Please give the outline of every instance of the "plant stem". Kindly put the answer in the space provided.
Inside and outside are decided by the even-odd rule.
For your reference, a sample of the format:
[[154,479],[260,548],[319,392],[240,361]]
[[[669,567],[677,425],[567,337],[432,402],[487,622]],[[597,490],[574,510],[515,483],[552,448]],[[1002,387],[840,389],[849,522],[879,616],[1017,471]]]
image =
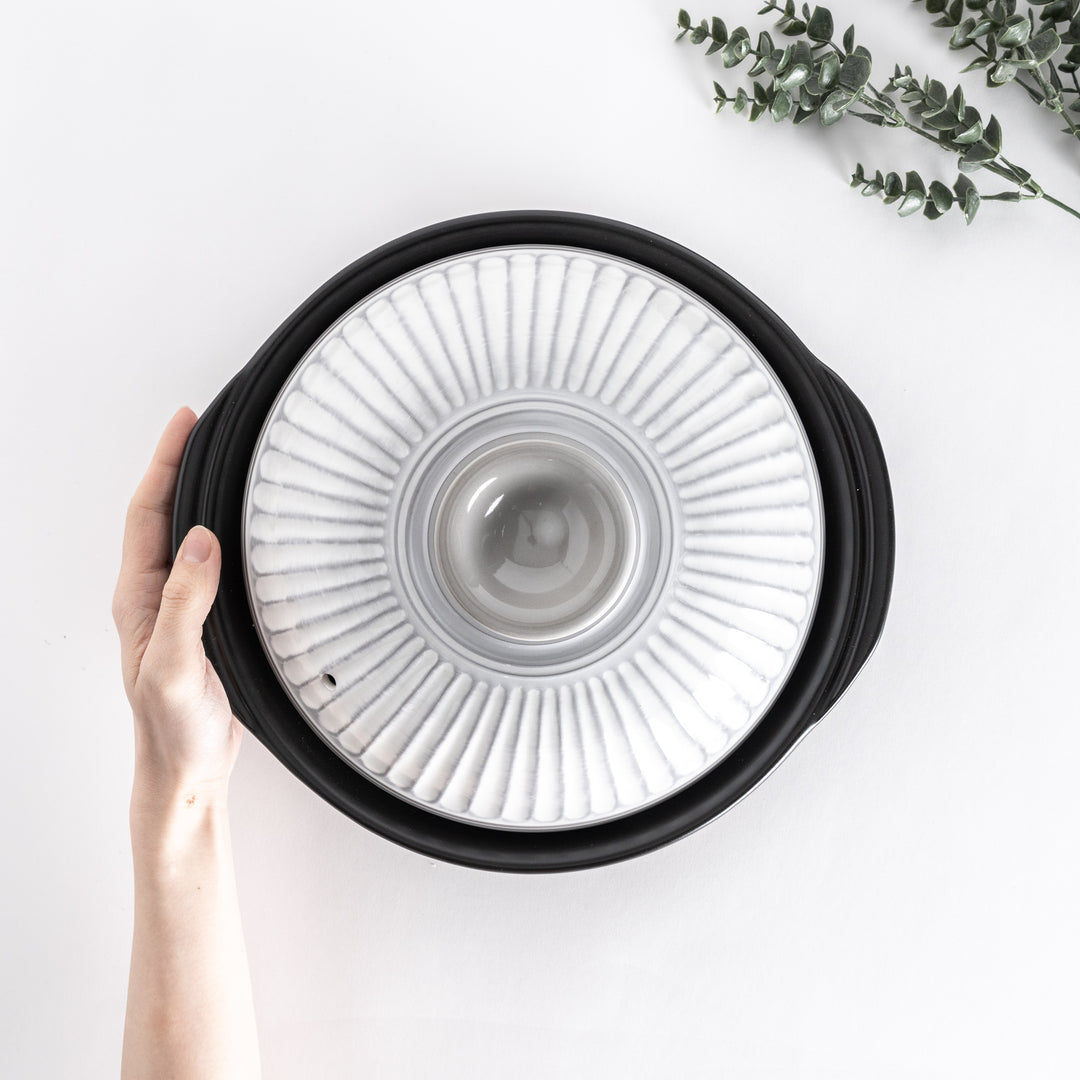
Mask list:
[[1055,89],[1051,86],[1042,73],[1040,66],[1033,69],[1033,74],[1038,82],[1045,96],[1045,106],[1059,115],[1067,124],[1074,137],[1080,139],[1080,130],[1065,110],[1060,96]]
[[[1048,194],[1033,180],[1019,182],[1007,167],[1010,163],[1006,161],[1004,166],[994,161],[982,162],[980,167],[995,175],[1031,192],[1023,198],[1042,198],[1080,220],[1080,212],[1070,206]],[[910,122],[888,97],[868,83],[865,88],[890,107],[892,116],[898,126],[904,127],[940,148],[946,149],[935,137],[918,126]],[[874,102],[860,93],[859,99],[874,107]]]
[[1061,209],[1075,217],[1080,219],[1080,212],[1064,203],[1058,200],[1052,196],[1044,192],[1041,197],[1053,205]]
[[[1039,95],[1037,88],[1031,86],[1023,79],[1021,74],[1017,73],[1014,78],[1013,81],[1028,93],[1032,100],[1041,106],[1045,105],[1045,99]],[[971,41],[970,45],[988,59],[992,59],[987,49],[976,41]]]

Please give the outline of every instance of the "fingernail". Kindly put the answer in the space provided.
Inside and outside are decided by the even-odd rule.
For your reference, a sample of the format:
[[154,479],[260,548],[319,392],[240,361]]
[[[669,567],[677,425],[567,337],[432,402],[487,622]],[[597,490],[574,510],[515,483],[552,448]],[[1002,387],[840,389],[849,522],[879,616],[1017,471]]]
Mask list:
[[188,534],[182,546],[181,556],[183,561],[193,563],[203,563],[209,558],[211,550],[211,535],[207,529],[201,526],[196,526]]

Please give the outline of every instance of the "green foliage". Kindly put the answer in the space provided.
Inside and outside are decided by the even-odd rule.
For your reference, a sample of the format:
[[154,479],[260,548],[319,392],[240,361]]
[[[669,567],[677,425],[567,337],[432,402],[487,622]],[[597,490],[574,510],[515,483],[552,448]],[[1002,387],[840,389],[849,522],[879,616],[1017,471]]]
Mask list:
[[[851,115],[879,127],[906,129],[952,155],[961,173],[951,189],[936,179],[927,185],[918,172],[867,175],[859,164],[850,182],[867,196],[879,196],[903,218],[919,213],[934,221],[956,208],[970,225],[982,201],[1020,202],[1040,198],[1080,219],[1080,212],[1046,193],[1029,172],[1003,157],[1001,124],[993,114],[987,118],[965,100],[963,89],[897,66],[883,89],[872,84],[873,59],[868,49],[856,43],[855,26],[849,26],[840,45],[833,40],[834,20],[829,9],[789,0],[767,0],[758,15],[776,14],[782,45],[767,31],[760,31],[754,44],[749,30],[741,25],[730,33],[718,17],[695,24],[685,9],[678,12],[678,38],[688,35],[693,45],[708,42],[707,54],[718,53],[724,69],[735,69],[748,60],[749,85],[730,94],[717,82],[713,82],[717,112],[727,105],[753,122],[768,113],[776,123],[787,120],[799,125],[816,116],[821,125],[829,127]],[[985,70],[988,86],[1017,81],[1041,106],[1080,112],[1080,0],[1034,0],[1040,15],[1017,13],[1015,0],[914,0],[939,17],[934,24],[952,29],[950,48],[975,48],[981,55],[968,67]],[[966,174],[984,170],[1012,185],[1012,189],[982,195]],[[1062,83],[1061,72],[1076,83],[1076,101],[1064,104],[1071,91]],[[1062,58],[1054,59],[1066,43],[1070,47]]]
[[1034,0],[1037,13],[1031,8],[1018,12],[1016,0],[914,0],[924,5],[928,13],[939,15],[933,25],[950,29],[949,48],[956,50],[972,50],[978,54],[963,71],[984,71],[987,86],[991,88],[1015,83],[1038,105],[1059,115],[1067,123],[1063,133],[1080,140],[1080,128],[1067,113],[1080,110],[1080,83],[1075,76],[1080,64],[1080,0]]
[[830,10],[820,7],[815,7],[807,24],[807,36],[816,43],[827,43],[831,40],[833,32],[833,20]]
[[860,163],[851,177],[851,187],[860,188],[863,195],[869,197],[880,194],[885,205],[897,204],[897,214],[902,217],[912,216],[921,210],[924,217],[935,221],[956,207],[968,225],[972,222],[983,198],[1003,201],[1016,193],[1010,192],[981,197],[975,185],[967,176],[960,173],[952,189],[936,179],[926,185],[918,172],[908,171],[903,181],[896,171],[883,175],[879,169],[871,177]]
[[[693,44],[710,43],[707,53],[719,51],[724,68],[734,68],[750,57],[753,61],[749,70],[756,109],[735,109],[754,121],[767,112],[778,122],[789,118],[797,125],[816,115],[825,127],[838,122],[867,85],[872,69],[872,56],[866,48],[854,45],[854,27],[844,36],[848,46],[842,50],[832,44],[833,18],[829,9],[804,4],[797,10],[793,0],[780,5],[770,1],[761,13],[779,12],[778,28],[783,36],[800,39],[779,47],[770,34],[762,32],[753,48],[749,32],[741,25],[729,37],[722,21],[716,18],[693,25],[689,15],[680,10],[678,22],[682,34],[689,32]],[[736,100],[715,83],[717,110]]]

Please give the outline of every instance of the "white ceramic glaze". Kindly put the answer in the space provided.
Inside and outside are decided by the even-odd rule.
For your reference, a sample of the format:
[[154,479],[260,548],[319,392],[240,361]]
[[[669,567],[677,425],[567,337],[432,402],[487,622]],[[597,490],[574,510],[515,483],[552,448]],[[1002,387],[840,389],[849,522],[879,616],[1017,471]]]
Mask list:
[[[633,812],[680,789],[724,758],[767,712],[799,655],[818,596],[824,538],[818,479],[806,438],[783,387],[757,352],[718,312],[651,270],[604,255],[554,246],[474,252],[419,269],[367,298],[334,324],[294,370],[268,416],[253,459],[244,511],[246,573],[253,615],[271,665],[305,721],[360,773],[428,810],[478,824],[511,829],[554,829],[594,823]],[[535,643],[512,629],[491,630],[440,576],[436,538],[439,507],[451,504],[457,478],[499,441],[535,447],[555,439],[596,458],[604,522],[628,515],[619,566],[598,573],[608,591],[567,629]],[[564,519],[534,518],[557,542]]]

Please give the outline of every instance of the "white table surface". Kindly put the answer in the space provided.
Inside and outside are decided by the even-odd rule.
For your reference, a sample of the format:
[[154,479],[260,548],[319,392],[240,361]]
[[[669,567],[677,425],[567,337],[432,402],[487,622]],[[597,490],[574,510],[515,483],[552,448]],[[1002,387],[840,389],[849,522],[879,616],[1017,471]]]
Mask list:
[[[619,218],[674,238],[713,260],[763,298],[871,409],[889,458],[896,501],[898,552],[892,608],[880,648],[846,696],[773,777],[725,817],[657,854],[600,870],[544,877],[498,876],[435,863],[371,835],[324,804],[248,737],[232,786],[233,838],[267,1077],[996,1077],[1077,1075],[1078,862],[1076,773],[1080,728],[1074,681],[1080,642],[1077,222],[1046,206],[985,206],[977,222],[904,220],[845,186],[854,162],[954,178],[919,139],[850,122],[829,130],[712,116],[713,58],[672,38],[677,1],[554,0],[545,4],[328,2],[9,4],[0,51],[2,313],[6,384],[2,407],[5,736],[0,772],[6,844],[0,904],[0,1075],[101,1078],[117,1075],[132,914],[126,808],[133,756],[110,607],[125,505],[165,420],[181,402],[201,410],[296,304],[345,264],[383,242],[439,219],[499,208],[562,208]],[[962,63],[920,7],[898,0],[834,3],[840,27],[852,19],[886,73],[894,58],[953,82]],[[963,77],[971,100],[1001,116],[1008,150],[1054,193],[1080,201],[1080,154],[1012,88],[988,93],[977,75]],[[692,12],[760,25],[754,0],[727,0]]]

